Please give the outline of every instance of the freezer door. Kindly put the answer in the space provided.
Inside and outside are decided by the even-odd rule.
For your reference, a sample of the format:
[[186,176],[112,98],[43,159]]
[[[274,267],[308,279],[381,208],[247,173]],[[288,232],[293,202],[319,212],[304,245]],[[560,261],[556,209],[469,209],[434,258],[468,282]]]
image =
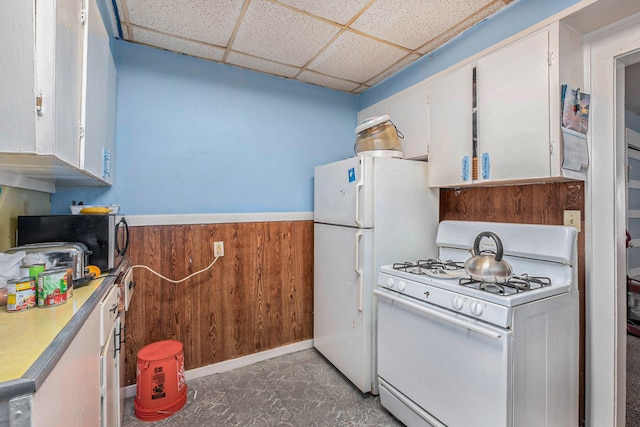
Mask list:
[[314,225],[314,262],[314,346],[339,370],[363,392],[372,391],[372,305],[372,273],[370,268],[372,256],[373,230],[369,230],[321,224]]
[[371,157],[361,156],[315,167],[314,190],[314,222],[341,225],[360,228],[370,228],[373,224],[373,176],[372,172],[373,162]]

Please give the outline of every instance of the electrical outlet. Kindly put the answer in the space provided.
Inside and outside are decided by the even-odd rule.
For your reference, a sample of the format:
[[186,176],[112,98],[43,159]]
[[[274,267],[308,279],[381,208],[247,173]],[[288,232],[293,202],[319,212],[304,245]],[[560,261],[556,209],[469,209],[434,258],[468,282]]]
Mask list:
[[214,256],[217,257],[224,256],[224,243],[221,241],[216,241],[218,242],[214,242]]
[[564,210],[564,226],[571,226],[575,228],[580,232],[581,230],[581,210]]

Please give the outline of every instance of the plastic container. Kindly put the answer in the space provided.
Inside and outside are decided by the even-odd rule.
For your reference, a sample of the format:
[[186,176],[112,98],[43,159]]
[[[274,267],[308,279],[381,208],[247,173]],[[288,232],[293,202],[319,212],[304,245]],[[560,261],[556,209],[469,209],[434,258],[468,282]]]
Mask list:
[[402,145],[400,140],[403,136],[390,119],[388,115],[384,115],[370,118],[363,121],[355,130],[356,137],[355,150],[356,154],[370,151],[387,150],[399,153],[401,158]]
[[137,356],[136,396],[134,402],[135,416],[142,421],[149,421],[160,420],[168,417],[182,408],[187,401],[187,387],[184,374],[184,356],[182,343],[174,340],[166,340],[149,344],[138,351]]

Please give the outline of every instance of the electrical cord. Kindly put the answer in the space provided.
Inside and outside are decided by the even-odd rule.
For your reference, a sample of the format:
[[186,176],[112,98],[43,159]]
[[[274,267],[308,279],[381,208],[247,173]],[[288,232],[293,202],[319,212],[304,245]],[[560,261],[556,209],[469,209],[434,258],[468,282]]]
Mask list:
[[181,283],[197,275],[207,271],[213,267],[217,260],[218,260],[219,256],[217,256],[211,263],[210,265],[205,268],[191,274],[179,280],[174,280],[170,279],[155,271],[149,267],[145,265],[133,265],[127,268],[124,274],[126,276],[127,273],[135,268],[142,268],[147,270],[159,277],[163,279],[172,283],[177,284]]

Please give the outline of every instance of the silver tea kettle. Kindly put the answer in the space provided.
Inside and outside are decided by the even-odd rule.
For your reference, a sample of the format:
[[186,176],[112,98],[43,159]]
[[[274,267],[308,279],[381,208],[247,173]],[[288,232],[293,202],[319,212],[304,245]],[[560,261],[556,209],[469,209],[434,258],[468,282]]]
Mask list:
[[[512,268],[510,264],[502,259],[503,255],[503,245],[501,240],[495,233],[488,231],[484,231],[476,236],[472,250],[472,257],[466,261],[464,267],[467,274],[474,280],[491,283],[504,283],[510,280],[512,276]],[[496,245],[496,250],[495,254],[491,251],[480,251],[480,243],[485,236],[493,239]]]

